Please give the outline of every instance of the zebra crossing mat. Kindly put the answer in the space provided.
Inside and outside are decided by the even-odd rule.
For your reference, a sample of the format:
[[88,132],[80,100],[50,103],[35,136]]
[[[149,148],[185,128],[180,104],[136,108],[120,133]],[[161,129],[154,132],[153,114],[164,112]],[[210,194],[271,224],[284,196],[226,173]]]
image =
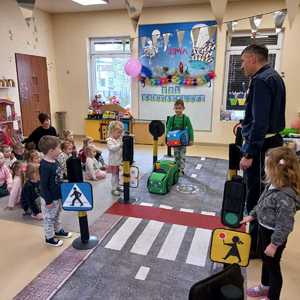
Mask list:
[[126,215],[125,210],[129,216],[123,218],[119,224],[112,230],[95,251],[55,295],[53,299],[104,299],[113,300],[130,299],[134,300],[141,299],[149,300],[156,299],[187,299],[189,290],[193,283],[201,279],[208,277],[211,273],[212,264],[209,258],[209,251],[211,236],[214,228],[221,226],[218,217],[210,215],[195,213],[191,210],[183,208],[179,210],[169,207],[153,207],[147,205],[127,205],[117,204],[108,211]]
[[222,202],[222,194],[228,166],[228,162],[224,160],[187,157],[186,162],[186,175],[180,178],[178,185],[191,185],[198,189],[197,193],[182,193],[177,191],[176,186],[166,195],[162,196],[148,193],[146,184],[149,174],[145,174],[141,179],[139,187],[131,190],[131,195],[141,201],[135,205],[128,205],[116,204],[106,212],[124,217],[110,232],[84,263],[77,270],[55,295],[53,299],[94,299],[117,300],[129,299],[134,300],[159,300],[188,299],[189,289],[194,283],[211,275],[212,271],[212,263],[209,258],[210,243],[213,230],[222,227],[219,216]]

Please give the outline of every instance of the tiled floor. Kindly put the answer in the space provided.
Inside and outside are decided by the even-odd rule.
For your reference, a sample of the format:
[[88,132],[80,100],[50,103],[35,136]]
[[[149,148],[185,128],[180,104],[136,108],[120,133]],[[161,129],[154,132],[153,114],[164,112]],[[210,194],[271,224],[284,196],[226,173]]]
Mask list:
[[[65,246],[61,248],[47,248],[42,242],[42,227],[35,222],[25,222],[16,218],[2,217],[4,212],[0,212],[0,224],[1,228],[0,243],[0,282],[1,300],[11,299],[26,285],[64,250],[70,244],[71,240],[65,242]],[[284,279],[284,285],[281,300],[293,300],[299,299],[300,273],[300,265],[299,261],[300,253],[300,246],[298,240],[298,236],[300,233],[300,216],[297,216],[294,233],[290,236],[287,248],[284,254],[282,262],[282,267]],[[228,155],[227,147],[219,146],[202,146],[196,145],[188,148],[187,155],[194,156],[203,156],[221,158],[227,159]],[[135,159],[136,163],[140,168],[142,173],[150,171],[152,162],[152,150],[150,146],[137,145],[135,148]],[[109,192],[109,177],[96,187],[101,198],[98,199],[97,210],[97,215],[100,215],[114,201]],[[259,280],[260,272],[260,265],[258,261],[252,261],[248,269],[248,285],[255,283]],[[65,216],[65,221],[71,228],[76,225],[76,216]],[[159,147],[159,155],[163,155],[166,151],[166,147]],[[0,207],[1,211],[4,205],[1,205],[4,200],[1,198]],[[100,144],[99,147],[105,149],[105,144]],[[91,223],[96,216],[96,215],[91,218]],[[103,157],[107,156],[106,150]]]

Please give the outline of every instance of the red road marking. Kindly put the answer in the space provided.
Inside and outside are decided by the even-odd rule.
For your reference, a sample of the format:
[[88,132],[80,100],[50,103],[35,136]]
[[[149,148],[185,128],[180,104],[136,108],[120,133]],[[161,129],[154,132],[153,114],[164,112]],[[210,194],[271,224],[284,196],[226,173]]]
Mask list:
[[[216,228],[225,228],[221,222],[220,217],[216,216],[210,216],[197,213],[192,213],[160,208],[138,205],[122,204],[116,203],[105,212],[107,213],[129,217],[133,217],[164,222],[165,223],[183,225],[190,227],[203,228],[210,229],[212,230]],[[245,231],[244,225],[241,229],[234,229],[237,230]]]

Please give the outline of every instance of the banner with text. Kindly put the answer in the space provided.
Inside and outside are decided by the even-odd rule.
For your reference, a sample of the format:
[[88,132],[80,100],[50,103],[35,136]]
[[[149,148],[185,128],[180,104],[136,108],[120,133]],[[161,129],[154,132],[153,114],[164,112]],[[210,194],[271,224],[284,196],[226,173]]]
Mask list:
[[139,25],[139,58],[142,64],[142,69],[141,80],[139,86],[139,118],[144,119],[151,120],[155,119],[166,120],[167,116],[174,114],[173,108],[175,100],[182,99],[185,103],[186,108],[185,114],[189,116],[195,130],[211,130],[212,113],[213,84],[215,64],[216,38],[216,30],[215,21],[164,24],[152,25]]

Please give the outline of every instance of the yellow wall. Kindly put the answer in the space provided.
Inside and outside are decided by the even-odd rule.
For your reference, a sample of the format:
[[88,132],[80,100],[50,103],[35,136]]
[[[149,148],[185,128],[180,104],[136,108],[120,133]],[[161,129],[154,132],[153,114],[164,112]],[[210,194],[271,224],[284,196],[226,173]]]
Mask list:
[[[40,11],[36,13],[40,41],[35,49],[31,46],[26,45],[26,40],[33,41],[32,33],[28,29],[14,1],[6,0],[0,0],[0,32],[4,47],[0,47],[0,76],[16,78],[16,74],[14,58],[14,53],[18,52],[46,56],[48,61],[54,63],[54,67],[48,71],[51,107],[52,115],[58,110],[67,111],[67,127],[77,134],[84,134],[84,119],[86,115],[89,98],[89,74],[88,37],[136,36],[126,10],[81,13],[73,14],[58,14],[50,16]],[[298,82],[298,70],[300,70],[300,61],[297,47],[300,43],[300,20],[299,13],[291,30],[287,22],[284,23],[286,28],[281,58],[281,71],[285,72],[285,79],[287,87],[287,116],[288,124],[300,108],[300,103],[296,96],[300,93],[300,86]],[[227,143],[233,139],[231,130],[233,123],[219,120],[220,108],[223,97],[223,92],[226,39],[226,25],[218,31],[217,44],[216,70],[217,76],[214,86],[213,103],[213,119],[212,132],[196,132],[196,142]],[[147,8],[143,10],[140,20],[141,24],[212,20],[213,16],[209,5],[191,5],[186,6],[155,8]],[[276,10],[286,7],[283,0],[254,0],[229,3],[224,21],[231,20]],[[132,82],[133,113],[138,118],[138,103],[137,82]],[[271,16],[263,18],[262,28],[274,28],[273,20]],[[247,20],[239,24],[239,29],[250,29]],[[9,91],[11,98],[18,99],[17,88]],[[14,41],[9,41],[8,31],[11,27],[14,32]],[[132,52],[137,53],[137,45],[135,41]],[[7,61],[9,56],[13,56],[12,62]]]
[[[17,5],[17,1],[5,0],[0,0],[0,35],[1,39],[0,54],[0,78],[13,78],[17,84],[17,77],[15,59],[15,53],[29,54],[32,55],[43,56],[47,58],[47,63],[51,63],[51,67],[48,71],[48,75],[50,99],[50,105],[52,113],[58,110],[58,104],[56,80],[56,73],[53,42],[52,31],[52,21],[50,15],[41,11],[36,10],[34,14],[36,20],[37,30],[37,34],[33,33],[33,28],[28,28],[21,12]],[[0,97],[8,97],[15,101],[18,114],[20,114],[20,109],[18,87],[7,90],[0,90]],[[10,39],[9,34],[9,30],[11,30],[13,34],[13,40]],[[34,41],[37,36],[38,42]]]

